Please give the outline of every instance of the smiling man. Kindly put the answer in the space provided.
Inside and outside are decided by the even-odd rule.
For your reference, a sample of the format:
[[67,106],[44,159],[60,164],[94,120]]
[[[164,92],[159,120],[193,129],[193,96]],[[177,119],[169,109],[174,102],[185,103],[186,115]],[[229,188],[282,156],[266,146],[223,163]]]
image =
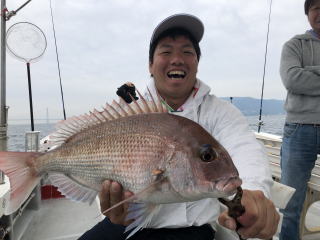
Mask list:
[[[211,88],[197,78],[198,65],[201,54],[199,44],[205,31],[202,23],[197,17],[187,14],[177,14],[164,19],[155,29],[150,42],[149,55],[149,71],[151,75],[151,80],[147,86],[154,97],[158,93],[170,113],[182,116],[197,122],[202,126],[224,146],[230,154],[242,180],[243,194],[242,203],[246,209],[245,213],[236,220],[243,226],[237,232],[246,238],[253,237],[267,239],[274,235],[278,226],[279,216],[274,205],[268,198],[272,181],[268,162],[265,154],[249,127],[245,118],[233,105],[210,94]],[[146,228],[133,235],[132,240],[189,240],[214,240],[214,231],[209,223],[218,220],[221,224],[229,229],[236,230],[236,223],[234,219],[228,216],[226,212],[220,214],[220,206],[218,200],[214,198],[208,198],[193,202],[163,204],[160,211],[154,214]],[[128,204],[123,204],[106,213],[107,218],[80,238],[82,240],[92,239],[121,240],[126,238],[124,231],[126,225],[130,224],[126,219]],[[102,211],[107,209],[133,194],[124,190],[117,182],[106,181],[100,194],[101,206]],[[146,98],[150,97],[146,91]]]
[[180,28],[171,28],[160,35],[157,40],[151,42],[151,48],[150,56],[152,56],[149,60],[149,70],[154,79],[156,88],[167,104],[176,110],[183,105],[194,89],[196,82],[196,76],[198,67],[198,63],[200,55],[200,50],[196,51],[194,44],[196,44],[196,40],[186,31]]

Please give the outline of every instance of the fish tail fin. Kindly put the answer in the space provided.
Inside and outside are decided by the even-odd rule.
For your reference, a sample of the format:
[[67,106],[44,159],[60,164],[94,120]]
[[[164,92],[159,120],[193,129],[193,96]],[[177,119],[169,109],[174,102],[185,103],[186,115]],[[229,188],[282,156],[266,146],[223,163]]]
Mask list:
[[8,204],[5,209],[5,215],[8,215],[16,211],[21,205],[28,197],[34,188],[38,183],[40,179],[34,167],[34,159],[43,153],[31,152],[0,152],[0,170],[8,176],[10,184],[10,200]]

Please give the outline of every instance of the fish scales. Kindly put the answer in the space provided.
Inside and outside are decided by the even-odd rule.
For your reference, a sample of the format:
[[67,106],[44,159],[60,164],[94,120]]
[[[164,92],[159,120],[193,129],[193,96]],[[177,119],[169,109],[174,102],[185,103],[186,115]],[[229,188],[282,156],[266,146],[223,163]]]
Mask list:
[[100,183],[106,179],[112,179],[120,182],[125,187],[133,191],[138,191],[153,181],[152,170],[159,168],[164,168],[164,154],[168,149],[167,145],[172,137],[171,133],[173,129],[166,124],[162,124],[163,121],[172,120],[172,116],[168,114],[155,114],[156,116],[148,115],[138,115],[126,118],[103,123],[91,129],[86,130],[77,134],[60,147],[39,158],[36,164],[39,171],[54,171],[63,172],[85,178],[96,184]]

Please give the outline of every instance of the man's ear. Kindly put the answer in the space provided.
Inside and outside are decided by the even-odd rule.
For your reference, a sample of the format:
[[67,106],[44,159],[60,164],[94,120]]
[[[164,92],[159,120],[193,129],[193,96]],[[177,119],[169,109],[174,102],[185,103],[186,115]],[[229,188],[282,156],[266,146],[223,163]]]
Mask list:
[[151,75],[152,76],[153,75],[152,68],[153,65],[150,61],[149,63],[149,72]]

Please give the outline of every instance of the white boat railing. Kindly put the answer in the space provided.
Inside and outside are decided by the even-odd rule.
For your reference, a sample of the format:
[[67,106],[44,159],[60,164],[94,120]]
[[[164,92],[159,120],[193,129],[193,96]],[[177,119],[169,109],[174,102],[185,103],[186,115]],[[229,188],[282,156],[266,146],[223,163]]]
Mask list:
[[[315,166],[313,170],[312,169],[311,177],[308,183],[308,185],[305,202],[303,208],[302,214],[300,222],[300,234],[301,239],[311,234],[316,234],[320,233],[320,226],[309,228],[306,224],[306,217],[308,210],[312,204],[320,200],[320,156],[319,154]],[[273,177],[275,181],[279,181],[281,177],[280,159],[281,159],[280,155],[280,151],[282,142],[282,138],[276,135],[265,133],[256,133],[256,137],[265,147],[268,154],[271,169]]]

